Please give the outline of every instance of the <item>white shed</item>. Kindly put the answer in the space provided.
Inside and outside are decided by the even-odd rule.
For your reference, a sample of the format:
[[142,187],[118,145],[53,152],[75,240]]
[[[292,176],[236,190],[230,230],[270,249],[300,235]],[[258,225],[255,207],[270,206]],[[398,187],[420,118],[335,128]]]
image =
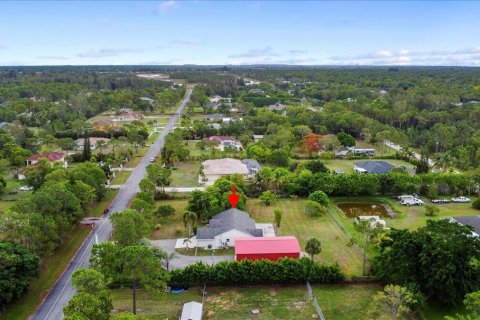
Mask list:
[[203,307],[202,303],[194,302],[196,301],[190,301],[192,302],[185,303],[183,307],[182,314],[180,320],[200,320],[202,319]]

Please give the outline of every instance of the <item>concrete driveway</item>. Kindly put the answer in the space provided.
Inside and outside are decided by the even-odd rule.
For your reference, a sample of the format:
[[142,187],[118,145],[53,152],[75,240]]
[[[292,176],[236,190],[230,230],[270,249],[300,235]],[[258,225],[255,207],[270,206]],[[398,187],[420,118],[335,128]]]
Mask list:
[[[234,261],[234,256],[190,256],[182,255],[176,252],[176,257],[170,261],[170,269],[180,269],[197,262],[202,262],[206,264],[212,265],[219,262],[224,261]],[[152,245],[156,246],[161,248],[168,253],[175,252],[176,239],[168,239],[164,240],[151,240]]]

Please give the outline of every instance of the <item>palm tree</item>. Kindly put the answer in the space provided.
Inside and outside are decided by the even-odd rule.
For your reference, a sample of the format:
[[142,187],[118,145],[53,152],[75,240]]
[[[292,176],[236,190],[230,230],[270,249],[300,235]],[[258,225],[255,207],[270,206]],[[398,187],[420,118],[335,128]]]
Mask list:
[[96,142],[96,147],[99,149],[100,153],[101,160],[103,161],[103,149],[106,145],[106,142],[104,140],[100,140]]
[[196,221],[198,218],[197,214],[195,212],[186,210],[183,215],[183,220],[185,227],[189,228],[188,229],[188,234],[190,238],[193,234],[193,226],[194,226]]
[[412,149],[408,146],[404,146],[403,148],[402,146],[401,152],[402,156],[407,159],[411,159],[415,155]]
[[435,164],[434,166],[440,169],[444,172],[446,172],[453,164],[454,159],[453,158],[450,154],[446,153],[440,153],[435,155]]

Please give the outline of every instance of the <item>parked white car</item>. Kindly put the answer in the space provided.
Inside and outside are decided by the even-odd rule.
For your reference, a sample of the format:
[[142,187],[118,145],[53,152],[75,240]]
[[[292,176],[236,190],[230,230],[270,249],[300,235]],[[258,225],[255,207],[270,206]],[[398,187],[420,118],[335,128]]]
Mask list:
[[18,189],[21,191],[32,191],[33,189],[33,187],[29,186],[23,186]]
[[471,201],[469,198],[461,196],[461,197],[452,198],[451,201],[455,203],[467,203]]
[[155,158],[153,157],[152,156],[149,160],[149,162],[153,163],[154,161],[155,163]]
[[416,205],[420,205],[420,206],[424,204],[424,202],[420,199],[412,197],[413,198],[406,198],[400,201],[400,204],[408,206]]

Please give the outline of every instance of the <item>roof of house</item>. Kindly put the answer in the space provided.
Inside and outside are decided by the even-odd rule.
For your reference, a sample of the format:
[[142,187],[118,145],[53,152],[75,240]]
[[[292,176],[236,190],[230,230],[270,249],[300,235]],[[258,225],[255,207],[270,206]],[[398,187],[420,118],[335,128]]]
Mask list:
[[277,103],[273,105],[270,105],[269,104],[268,109],[272,110],[276,110],[281,111],[279,110],[284,110],[287,106],[281,103]]
[[219,159],[207,160],[202,163],[203,168],[203,172],[205,175],[212,174],[220,175],[239,174],[248,174],[248,170],[247,166],[240,161],[240,160],[228,158]]
[[262,229],[257,229],[254,220],[250,217],[248,213],[235,208],[231,208],[216,215],[211,218],[207,226],[197,229],[197,239],[214,239],[216,236],[229,231],[235,229],[244,233],[249,234],[255,237],[262,237],[263,233]]
[[210,126],[215,129],[217,129],[217,130],[221,128],[221,125],[218,123],[212,123]]
[[182,310],[181,320],[200,320],[202,319],[203,307],[202,303],[191,301],[192,302],[185,303]]
[[204,138],[205,141],[214,141],[219,144],[223,141],[236,141],[236,139],[230,136],[212,136]]
[[106,119],[101,119],[93,123],[96,125],[103,126],[111,126],[115,123],[113,121]]
[[451,219],[453,219],[459,223],[463,225],[468,225],[473,227],[474,228],[474,232],[478,235],[480,235],[480,216],[458,216]]
[[221,119],[225,116],[224,115],[219,113],[214,113],[216,114],[211,114],[204,116],[208,119]]
[[388,162],[384,161],[363,161],[359,162],[355,162],[354,165],[357,167],[364,169],[366,172],[371,173],[386,173],[390,171],[391,169],[395,167],[394,165]]
[[65,157],[64,153],[60,152],[50,152],[48,153],[36,154],[31,156],[27,158],[27,161],[35,161],[41,158],[45,158],[49,160],[50,161],[57,161],[62,159]]
[[137,119],[139,119],[143,118],[143,115],[137,112],[131,111],[125,111],[120,114],[119,117],[129,117]]
[[241,161],[244,164],[249,168],[255,168],[260,169],[261,167],[261,166],[257,160],[253,159],[245,159]]
[[261,135],[255,135],[254,133],[253,138],[254,139],[261,139],[265,136]]
[[[111,140],[107,138],[97,137],[90,137],[90,144],[95,145],[98,143],[96,142],[102,141],[107,142]],[[75,141],[77,145],[82,146],[84,145],[85,140],[84,138],[80,138]]]
[[235,254],[261,254],[284,253],[298,253],[301,251],[299,243],[296,237],[292,236],[280,236],[278,237],[272,237],[250,238],[239,238],[235,239]]

